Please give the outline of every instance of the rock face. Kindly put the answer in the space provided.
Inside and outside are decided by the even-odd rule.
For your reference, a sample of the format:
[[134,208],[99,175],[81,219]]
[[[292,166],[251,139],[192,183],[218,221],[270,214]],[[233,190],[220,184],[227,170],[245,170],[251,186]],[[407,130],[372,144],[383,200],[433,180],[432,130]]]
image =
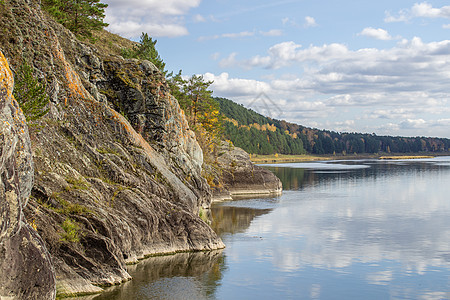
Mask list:
[[8,64],[2,52],[0,52],[0,162],[0,298],[15,299],[52,299],[56,296],[54,272],[49,254],[41,238],[33,228],[27,224],[22,211],[27,204],[33,184],[33,169],[30,140],[24,116],[12,94],[13,88],[13,76]]
[[224,143],[223,143],[219,151],[218,163],[222,172],[216,176],[220,177],[217,181],[221,182],[222,187],[213,189],[213,197],[216,201],[236,198],[241,197],[264,196],[274,196],[282,194],[282,182],[272,172],[259,166],[253,164],[250,159],[249,154],[240,148]]
[[[151,63],[134,60],[125,60],[121,57],[98,52],[95,45],[81,42],[63,27],[49,19],[42,13],[38,1],[11,0],[0,4],[0,24],[5,34],[0,35],[0,48],[11,63],[13,70],[17,70],[24,58],[34,70],[34,75],[47,83],[47,93],[50,99],[49,113],[29,126],[31,143],[20,138],[21,128],[26,132],[26,127],[17,127],[16,143],[5,144],[3,134],[2,166],[2,201],[0,205],[2,244],[0,256],[28,265],[22,271],[16,263],[15,272],[7,272],[16,279],[2,278],[0,296],[10,291],[13,281],[18,290],[26,290],[28,282],[17,281],[20,276],[29,280],[36,280],[35,285],[44,288],[53,284],[49,257],[44,255],[47,247],[52,259],[56,277],[57,292],[60,296],[81,293],[95,293],[103,290],[99,286],[117,284],[130,279],[125,266],[151,254],[224,248],[222,241],[198,215],[200,207],[209,207],[211,200],[211,190],[201,175],[202,152],[176,100],[169,93],[163,77]],[[1,107],[3,115],[8,116],[7,108],[14,119],[15,104]],[[9,81],[5,100],[10,99],[12,85]],[[5,269],[13,265],[2,259],[0,266]],[[31,152],[34,160],[34,185],[32,181]],[[38,281],[40,272],[49,278],[44,282]],[[40,299],[53,298],[54,289]],[[23,216],[35,227],[36,231],[26,225]],[[8,253],[14,249],[17,257],[9,258]],[[13,172],[14,159],[18,172]],[[23,149],[13,158],[16,149]],[[32,192],[26,208],[26,199]]]

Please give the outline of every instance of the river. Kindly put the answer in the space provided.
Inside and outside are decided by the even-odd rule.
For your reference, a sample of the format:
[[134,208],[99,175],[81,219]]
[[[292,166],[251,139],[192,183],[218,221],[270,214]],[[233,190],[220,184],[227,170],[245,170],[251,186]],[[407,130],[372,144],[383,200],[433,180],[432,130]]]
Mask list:
[[440,157],[432,159],[408,160],[355,160],[267,165],[283,182],[284,191],[282,196],[275,198],[261,198],[231,201],[214,204],[212,208],[213,221],[212,226],[227,246],[225,250],[203,253],[185,253],[148,259],[137,265],[128,267],[133,280],[118,287],[111,288],[101,295],[89,297],[89,299],[328,299],[450,299],[450,157]]

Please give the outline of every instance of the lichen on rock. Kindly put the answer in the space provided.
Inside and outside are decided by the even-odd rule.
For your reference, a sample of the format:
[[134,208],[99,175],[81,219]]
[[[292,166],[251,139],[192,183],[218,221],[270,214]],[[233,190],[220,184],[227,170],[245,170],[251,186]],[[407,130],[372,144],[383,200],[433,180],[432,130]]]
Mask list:
[[[74,35],[42,13],[38,1],[9,0],[7,13],[2,15],[1,23],[8,35],[0,36],[0,46],[12,63],[14,70],[25,57],[38,78],[47,82],[47,92],[51,100],[48,114],[30,125],[30,140],[21,140],[20,134],[10,141],[1,155],[25,149],[16,156],[17,172],[4,171],[4,178],[12,178],[8,183],[16,192],[12,196],[11,205],[0,207],[2,219],[2,235],[9,236],[15,231],[17,237],[31,241],[39,233],[52,258],[59,296],[101,292],[101,286],[118,284],[131,278],[126,269],[126,264],[135,263],[149,255],[187,251],[199,251],[223,248],[224,244],[214,232],[198,215],[200,206],[209,207],[212,193],[201,173],[202,153],[175,98],[170,95],[163,76],[150,62],[124,59],[119,56],[98,51],[95,45],[80,41]],[[14,115],[19,109],[16,104],[7,104],[10,114],[6,122],[12,123]],[[8,98],[12,90],[12,77],[9,71],[4,93]],[[3,127],[5,134],[12,130],[26,133],[26,127]],[[2,162],[2,167],[14,163],[9,155]],[[34,163],[34,183],[30,179],[33,171],[30,159],[32,152]],[[34,257],[30,250],[23,260]],[[26,217],[31,226],[22,226]],[[23,182],[27,188],[21,191],[23,185],[18,182]],[[31,192],[28,204],[23,206]],[[39,245],[32,241],[26,245]],[[32,277],[28,271],[22,275]]]
[[33,166],[30,140],[24,116],[12,94],[14,80],[7,61],[0,50],[0,185],[0,298],[23,299],[52,299],[56,296],[54,271],[51,261],[50,255],[46,248],[42,239],[37,233],[27,222],[23,214],[23,210],[27,203],[33,184]]

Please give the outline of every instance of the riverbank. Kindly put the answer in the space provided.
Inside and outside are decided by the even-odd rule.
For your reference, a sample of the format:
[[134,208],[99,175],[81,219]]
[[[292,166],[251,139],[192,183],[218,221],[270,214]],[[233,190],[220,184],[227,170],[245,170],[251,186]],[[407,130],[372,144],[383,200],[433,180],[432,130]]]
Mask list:
[[250,155],[251,161],[256,164],[281,163],[305,162],[312,161],[333,160],[356,159],[419,159],[432,158],[438,156],[446,156],[450,155],[450,153],[433,153],[433,155],[425,154],[413,154],[409,153],[407,154],[397,153],[393,154],[383,153],[378,154],[363,154],[341,155],[311,155],[307,154],[303,155],[288,155],[280,154],[264,155],[254,154]]
[[256,164],[275,163],[281,163],[298,162],[313,161],[324,160],[328,160],[335,159],[331,156],[322,156],[316,155],[318,156],[311,155],[305,154],[307,155],[291,155],[277,154],[267,155],[251,154],[250,157],[251,161]]
[[433,158],[436,156],[420,155],[413,155],[411,156],[408,155],[404,156],[383,156],[379,157],[379,159],[386,160],[406,159],[420,159]]

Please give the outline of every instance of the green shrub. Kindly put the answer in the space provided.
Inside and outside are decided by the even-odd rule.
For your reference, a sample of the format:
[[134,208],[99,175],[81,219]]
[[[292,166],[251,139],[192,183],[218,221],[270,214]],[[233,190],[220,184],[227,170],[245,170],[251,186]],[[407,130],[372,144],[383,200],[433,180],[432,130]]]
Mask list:
[[46,93],[46,84],[41,84],[33,75],[33,69],[25,60],[16,73],[15,81],[14,96],[21,108],[28,122],[29,121],[33,121],[38,119],[45,115],[49,110],[45,108],[49,102],[49,99]]
[[72,242],[76,242],[76,243],[80,242],[80,238],[79,231],[80,230],[79,225],[75,222],[68,218],[63,222],[62,227],[64,231],[62,235],[62,239],[63,241]]

